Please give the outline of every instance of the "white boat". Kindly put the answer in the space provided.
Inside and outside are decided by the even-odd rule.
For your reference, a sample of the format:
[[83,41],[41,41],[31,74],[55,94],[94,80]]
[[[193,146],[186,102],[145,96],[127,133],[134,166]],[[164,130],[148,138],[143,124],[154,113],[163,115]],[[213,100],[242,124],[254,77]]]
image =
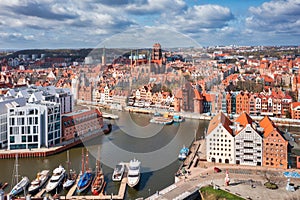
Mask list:
[[27,178],[26,176],[22,178],[20,182],[19,182],[14,186],[10,192],[10,196],[15,196],[19,194],[26,189],[30,181],[29,182],[28,176]]
[[48,192],[48,193],[52,191],[56,188],[57,188],[58,185],[62,183],[62,182],[65,177],[65,170],[63,166],[59,165],[59,167],[55,168],[53,171],[53,173],[46,187],[46,192]]
[[76,181],[77,176],[76,172],[71,169],[70,168],[69,173],[67,180],[63,183],[63,188],[65,189],[69,189]]
[[183,146],[183,147],[180,151],[178,157],[179,160],[185,160],[189,153],[189,149],[187,147]]
[[71,169],[70,168],[71,163],[69,157],[69,149],[67,152],[67,167],[68,165],[67,171],[68,173],[66,181],[63,184],[63,188],[66,190],[70,188],[76,181],[77,175],[75,171]]
[[28,190],[29,193],[32,194],[36,193],[43,186],[49,178],[49,170],[44,170],[42,171],[38,173],[37,172],[37,177],[32,181],[31,182],[29,187]]
[[115,181],[121,181],[122,178],[125,170],[125,164],[121,162],[122,163],[119,163],[115,166],[114,171],[112,176],[112,180]]
[[134,159],[130,161],[128,170],[127,181],[128,186],[132,187],[136,186],[139,182],[140,178],[140,168],[141,162],[134,158]]

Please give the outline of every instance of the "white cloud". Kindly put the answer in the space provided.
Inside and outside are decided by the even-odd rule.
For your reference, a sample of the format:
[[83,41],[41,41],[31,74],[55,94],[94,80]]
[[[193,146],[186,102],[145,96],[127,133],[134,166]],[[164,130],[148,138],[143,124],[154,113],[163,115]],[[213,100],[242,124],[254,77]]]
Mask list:
[[156,14],[160,14],[167,11],[168,12],[172,12],[176,11],[181,10],[186,7],[186,3],[182,0],[132,0],[125,8],[126,11],[133,14],[141,15]]
[[207,5],[202,5],[194,6],[189,8],[180,15],[175,14],[173,15],[167,14],[167,13],[162,16],[166,18],[166,23],[174,27],[179,31],[182,31],[186,33],[193,32],[200,32],[198,31],[207,32],[211,30],[211,29],[222,28],[228,25],[229,22],[234,19],[234,17],[229,8],[217,5],[213,5],[209,4]]
[[300,0],[272,0],[274,1],[267,2],[258,7],[250,7],[249,10],[252,15],[246,18],[246,27],[255,31],[267,32],[282,33],[295,33],[299,34],[300,26]]

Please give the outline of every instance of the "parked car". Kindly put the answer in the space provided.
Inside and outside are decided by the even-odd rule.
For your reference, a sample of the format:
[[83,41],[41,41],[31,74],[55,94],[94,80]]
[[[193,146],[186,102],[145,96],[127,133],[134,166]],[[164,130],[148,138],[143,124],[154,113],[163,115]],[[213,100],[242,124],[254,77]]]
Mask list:
[[214,172],[218,173],[222,171],[222,170],[217,167],[214,167]]

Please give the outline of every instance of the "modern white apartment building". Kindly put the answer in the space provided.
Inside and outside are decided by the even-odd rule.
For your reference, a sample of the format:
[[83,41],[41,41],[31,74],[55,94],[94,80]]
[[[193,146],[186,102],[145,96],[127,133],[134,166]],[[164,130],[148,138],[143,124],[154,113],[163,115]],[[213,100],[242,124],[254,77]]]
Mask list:
[[233,131],[230,126],[232,125],[232,123],[228,117],[226,116],[221,112],[215,116],[210,122],[207,132],[206,137],[206,153],[207,161],[211,162],[235,164],[235,155],[234,138]]
[[245,165],[256,166],[260,166],[262,165],[262,161],[263,153],[262,155],[263,145],[263,139],[261,135],[263,129],[259,127],[259,125],[251,119],[251,118],[248,114],[244,112],[235,120],[233,129],[235,133],[235,156],[236,164]]
[[49,147],[54,145],[60,143],[61,133],[61,112],[59,103],[43,101],[42,102],[29,104],[19,107],[15,106],[8,109],[7,117],[8,123],[7,122],[8,134],[8,149],[29,149],[34,148]]
[[61,107],[61,112],[62,114],[72,112],[74,107],[74,97],[69,88],[56,88],[53,86],[42,87],[40,86],[29,86],[31,87],[20,88],[10,89],[6,94],[6,96],[17,97],[22,97],[26,98],[28,103],[32,103],[44,101],[48,101],[53,102],[60,103]]
[[7,121],[7,112],[8,108],[16,106],[24,106],[26,103],[26,99],[24,98],[2,98],[0,102],[0,149],[5,148],[6,148],[8,143],[7,136],[8,132]]

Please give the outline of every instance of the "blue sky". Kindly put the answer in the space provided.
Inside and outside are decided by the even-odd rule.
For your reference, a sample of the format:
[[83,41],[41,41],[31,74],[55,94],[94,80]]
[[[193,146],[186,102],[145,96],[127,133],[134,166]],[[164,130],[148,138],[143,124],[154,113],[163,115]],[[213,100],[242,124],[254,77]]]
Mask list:
[[126,0],[0,0],[0,49],[57,48],[92,48],[105,43],[105,46],[132,43],[132,46],[137,46],[147,39],[152,39],[148,42],[159,42],[164,46],[181,46],[186,40],[193,42],[189,46],[242,45],[300,45],[300,0],[274,0],[270,1],[254,0]]

